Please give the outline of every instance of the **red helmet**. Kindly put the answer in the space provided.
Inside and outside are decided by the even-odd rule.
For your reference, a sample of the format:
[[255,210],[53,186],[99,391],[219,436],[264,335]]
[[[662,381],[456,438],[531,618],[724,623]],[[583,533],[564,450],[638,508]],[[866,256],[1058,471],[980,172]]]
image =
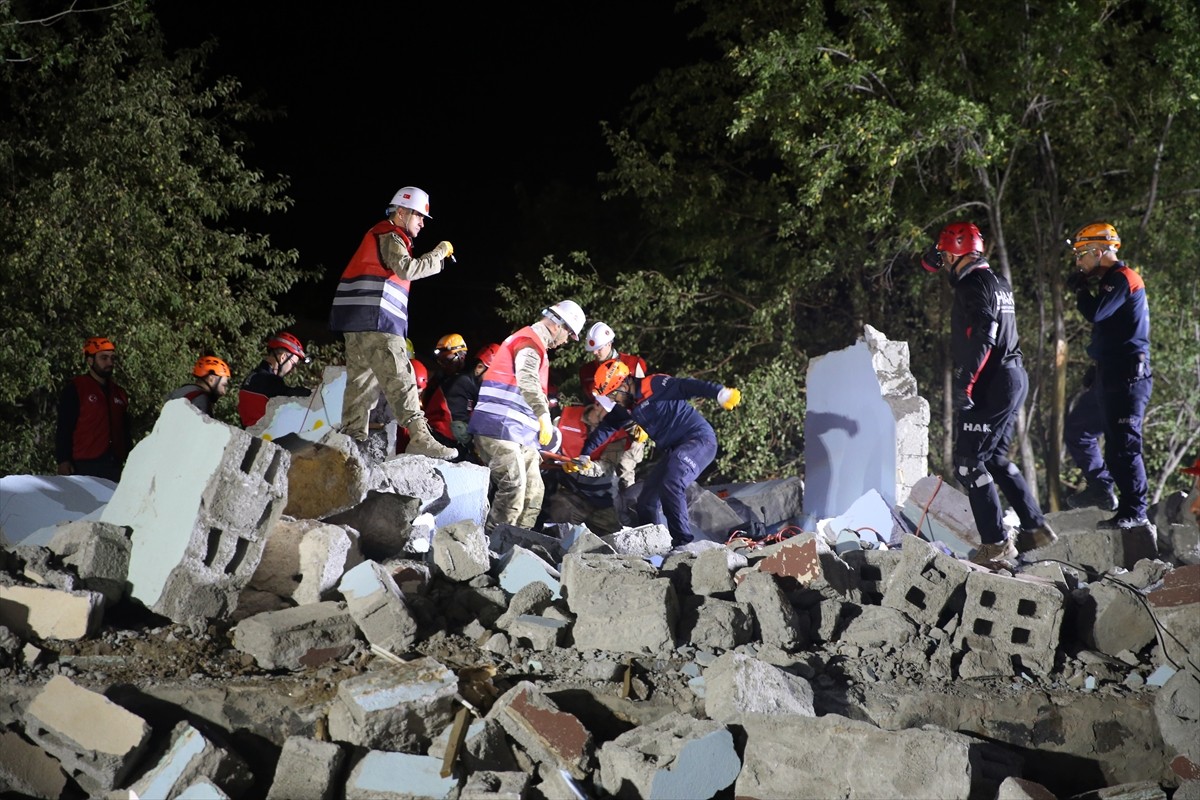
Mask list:
[[616,359],[600,363],[596,371],[593,383],[594,393],[601,396],[606,396],[621,386],[630,374],[628,366],[621,361]]
[[428,372],[426,367],[418,359],[412,358],[410,362],[413,368],[415,376],[415,380],[418,391],[424,391],[428,384]]
[[88,338],[85,342],[83,349],[85,356],[91,356],[103,351],[115,351],[115,346],[108,338],[100,336]]
[[938,251],[948,253],[956,258],[971,253],[982,253],[984,249],[983,239],[978,228],[974,223],[966,222],[956,222],[945,226],[939,235],[936,247]]
[[486,367],[490,368],[493,361],[501,346],[496,343],[491,343],[483,347],[475,354],[475,358],[479,361]]
[[222,377],[231,378],[231,372],[227,363],[223,360],[214,356],[202,356],[195,364],[191,373],[197,377],[205,377],[210,374],[216,374]]
[[309,359],[306,354],[300,340],[289,332],[284,331],[278,333],[269,339],[266,346],[268,351],[282,349],[297,356],[303,363],[308,363]]

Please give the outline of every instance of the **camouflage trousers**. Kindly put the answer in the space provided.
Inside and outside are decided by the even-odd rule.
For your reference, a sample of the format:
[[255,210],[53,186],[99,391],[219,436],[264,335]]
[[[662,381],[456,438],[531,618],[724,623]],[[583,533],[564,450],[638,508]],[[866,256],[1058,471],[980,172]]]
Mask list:
[[491,532],[497,525],[508,524],[532,530],[540,513],[545,491],[540,469],[540,455],[537,449],[513,442],[476,434],[473,442],[483,463],[490,470],[490,481],[494,493],[484,530]]
[[413,368],[409,359],[404,337],[378,332],[345,332],[347,380],[343,396],[341,431],[359,441],[367,439],[370,413],[379,401],[381,388],[400,427],[412,427],[414,420],[424,421],[424,414],[421,407]]

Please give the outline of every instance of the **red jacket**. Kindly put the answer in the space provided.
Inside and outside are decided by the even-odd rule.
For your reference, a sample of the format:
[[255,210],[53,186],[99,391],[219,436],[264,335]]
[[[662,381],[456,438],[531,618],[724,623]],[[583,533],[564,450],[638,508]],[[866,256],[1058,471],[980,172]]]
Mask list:
[[[123,463],[129,451],[130,435],[128,424],[128,396],[122,388],[110,380],[106,388],[89,374],[75,376],[64,391],[64,402],[60,402],[60,416],[59,423],[62,433],[59,437],[56,456],[58,461],[90,460],[102,457],[110,448],[117,461]],[[62,409],[71,407],[70,399],[76,400],[77,416],[73,419],[63,417]],[[70,454],[63,452],[67,435],[70,443]],[[73,390],[74,399],[65,394]]]

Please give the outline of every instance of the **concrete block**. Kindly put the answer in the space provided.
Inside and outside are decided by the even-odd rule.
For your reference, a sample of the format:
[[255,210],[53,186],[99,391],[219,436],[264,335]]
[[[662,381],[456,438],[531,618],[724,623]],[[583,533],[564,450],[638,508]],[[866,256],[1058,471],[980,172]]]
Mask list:
[[842,561],[847,564],[854,576],[853,581],[864,603],[874,605],[882,603],[883,596],[890,576],[899,564],[903,553],[898,550],[851,550],[841,556]]
[[359,546],[364,557],[380,561],[411,553],[409,546],[412,535],[412,523],[421,514],[422,500],[387,492],[368,491],[365,498],[350,509],[324,517],[327,523],[349,526],[359,533]]
[[334,740],[369,748],[410,752],[425,750],[434,736],[450,723],[459,706],[456,699],[458,681],[455,673],[433,659],[424,657],[344,680],[340,683],[329,713],[329,732]]
[[246,429],[248,433],[270,441],[288,436],[296,436],[304,440],[314,442],[320,441],[340,424],[342,413],[342,400],[346,382],[346,368],[342,366],[327,366],[324,370],[321,384],[310,397],[278,397],[269,399],[264,416],[254,425]]
[[691,568],[691,576],[690,587],[693,594],[709,596],[730,596],[735,589],[734,572],[748,565],[748,559],[742,554],[727,548],[714,548],[698,554]]
[[64,591],[59,589],[35,586],[0,585],[0,624],[10,629],[22,638],[77,640],[91,636],[98,628],[103,615],[104,595],[93,591]]
[[101,515],[101,521],[133,529],[129,571],[130,595],[153,611],[183,624],[223,616],[236,605],[237,596],[256,570],[267,536],[286,504],[289,454],[279,447],[202,414],[185,399],[166,403],[150,435],[140,441],[131,453],[118,488]]
[[790,477],[740,484],[709,485],[709,489],[739,515],[745,523],[762,522],[769,533],[773,533],[786,526],[800,524],[803,513],[803,481],[798,477]]
[[297,736],[290,736],[284,743],[276,766],[274,779],[267,794],[267,800],[335,800],[341,787],[339,778],[346,756],[345,750],[336,744]]
[[459,796],[459,800],[522,800],[526,797],[531,780],[530,776],[518,771],[499,772],[485,771],[478,771],[470,774]]
[[904,539],[900,561],[893,571],[881,601],[884,606],[899,610],[918,623],[937,627],[960,612],[965,596],[964,585],[971,570],[967,563],[940,553],[927,542],[915,536],[909,536]]
[[[211,741],[197,729],[185,721],[181,721],[172,729],[168,746],[155,765],[142,774],[129,788],[138,798],[170,798],[179,796],[190,787],[204,781],[214,784],[229,796],[241,797],[254,781],[248,766],[238,755]],[[197,798],[211,795],[195,794]]]
[[444,778],[440,776],[442,759],[406,753],[371,750],[356,764],[345,786],[345,800],[439,800],[453,797],[458,786],[458,779],[452,775]]
[[599,752],[599,787],[609,797],[635,797],[660,799],[699,800],[715,797],[735,781],[741,766],[730,731],[718,722],[697,719],[674,711],[651,723],[629,730],[603,745]]
[[9,548],[23,544],[43,547],[51,540],[59,524],[79,520],[95,520],[115,489],[116,484],[107,480],[90,476],[58,476],[4,475],[0,482],[0,545]]
[[491,506],[488,497],[490,471],[484,466],[464,462],[456,463],[437,461],[434,468],[441,476],[446,488],[444,504],[432,506],[429,511],[435,515],[435,524],[439,527],[469,520],[482,528]]
[[978,660],[965,657],[960,667],[960,677],[969,677],[999,674],[1020,674],[1024,669],[1044,676],[1053,672],[1064,612],[1064,598],[1061,590],[1050,581],[1026,576],[1008,577],[985,571],[974,571],[968,577],[965,584],[966,594],[961,623],[955,634],[955,646],[978,656]]
[[705,713],[711,719],[724,724],[738,724],[745,715],[768,714],[793,714],[811,717],[815,716],[812,685],[804,678],[787,673],[775,666],[743,654],[727,652],[716,659],[704,672],[705,686]]
[[346,600],[346,607],[368,642],[397,655],[405,654],[416,640],[417,622],[389,571],[380,564],[368,560],[348,571],[343,577],[338,588]]
[[621,530],[599,537],[610,546],[616,554],[647,556],[668,553],[673,547],[671,536],[665,525],[651,524]]
[[293,599],[297,604],[313,603],[335,598],[337,584],[343,573],[363,560],[358,544],[358,532],[346,526],[329,524],[314,520],[283,517],[274,525],[268,537],[259,563],[249,583],[248,588],[271,592],[283,598]]
[[441,473],[436,467],[441,460],[421,455],[402,453],[380,463],[377,470],[372,473],[373,480],[369,490],[381,493],[390,493],[419,500],[421,513],[429,512],[434,513],[449,502],[446,483]]
[[544,584],[551,590],[552,596],[556,598],[560,596],[560,573],[544,560],[533,552],[514,544],[508,551],[503,554],[495,566],[500,586],[505,592],[515,595],[523,587],[532,582],[539,582]]
[[72,567],[81,580],[82,588],[102,593],[108,606],[118,602],[125,593],[131,550],[130,531],[126,528],[98,522],[81,520],[59,525],[47,547],[63,559],[63,563]]
[[[484,771],[497,772],[506,772],[519,769],[512,747],[502,726],[494,719],[472,718],[459,753],[459,761],[468,773]],[[453,730],[453,724],[443,729],[427,751],[428,755],[443,759]]]
[[898,650],[913,639],[917,633],[917,626],[910,618],[898,610],[883,606],[866,605],[859,608],[858,615],[845,622],[844,629],[836,636],[836,640],[844,644],[867,648],[884,648]]
[[715,650],[729,650],[754,640],[754,616],[750,608],[738,603],[714,597],[692,595],[685,597],[682,603],[682,611],[677,631],[679,640],[701,648]]
[[956,485],[945,482],[940,476],[926,476],[921,478],[911,487],[909,496],[901,505],[902,514],[917,528],[919,538],[935,541],[945,545],[954,555],[965,558],[981,544],[967,496]]
[[[744,721],[745,741],[743,766],[734,786],[735,797],[781,798],[786,797],[836,797],[848,800],[926,800],[931,797],[964,798],[985,795],[972,792],[977,780],[971,754],[977,742],[967,736],[931,726],[895,731],[883,730],[865,722],[830,714],[820,717],[789,715],[747,717]],[[850,769],[846,766],[869,763],[889,764],[887,769]]]
[[568,554],[563,563],[564,593],[571,611],[576,617],[573,633],[575,647],[579,649],[596,649],[635,653],[673,650],[679,610],[677,595],[670,579],[658,577],[657,571],[642,559],[632,556],[601,556]]
[[326,601],[258,614],[239,622],[233,631],[232,642],[235,648],[252,656],[260,667],[271,670],[280,669],[298,671],[346,656],[353,650],[360,630],[343,602]]
[[792,652],[808,644],[808,627],[796,613],[773,575],[766,572],[753,571],[747,573],[735,591],[735,601],[752,609],[755,617],[757,635],[764,644],[775,646],[787,652]]
[[1167,751],[1184,756],[1192,763],[1200,764],[1200,738],[1197,734],[1197,722],[1200,718],[1200,674],[1193,667],[1175,672],[1154,697],[1154,715]]
[[1167,573],[1163,578],[1162,586],[1150,592],[1147,597],[1150,606],[1162,625],[1172,634],[1173,640],[1166,645],[1167,653],[1178,661],[1184,652],[1200,653],[1200,565],[1186,565]]
[[370,470],[351,438],[330,429],[320,440],[290,449],[291,459],[287,473],[289,497],[283,513],[296,519],[325,519],[359,505],[367,495]]
[[805,416],[805,459],[804,526],[811,531],[817,520],[841,514],[868,490],[876,489],[890,507],[903,500],[912,484],[927,473],[929,404],[917,394],[917,385],[908,368],[908,345],[903,342],[890,342],[875,329],[865,325],[863,337],[851,347],[810,359],[807,376],[807,412]]
[[1141,592],[1102,581],[1096,581],[1076,591],[1076,603],[1079,607],[1076,617],[1079,637],[1089,648],[1114,657],[1127,650],[1136,654],[1157,638],[1155,620],[1147,610]]
[[486,718],[498,721],[507,733],[537,762],[551,765],[568,771],[574,778],[583,779],[590,770],[593,757],[592,735],[580,719],[558,707],[556,703],[529,681],[522,681],[498,698]]
[[531,615],[520,615],[508,626],[507,631],[512,639],[518,641],[536,651],[543,651],[559,646],[565,630],[570,626],[567,622],[546,617]]
[[488,546],[489,540],[482,527],[473,521],[467,520],[438,528],[433,537],[433,562],[449,580],[467,582],[480,575],[487,573],[491,566]]
[[63,676],[54,676],[31,701],[25,713],[25,733],[34,742],[61,762],[64,769],[88,791],[110,790],[120,786],[146,750],[150,741],[151,730],[145,721],[99,694],[80,686]]
[[1096,573],[1105,573],[1116,567],[1133,570],[1139,560],[1158,558],[1156,535],[1149,528],[1123,530],[1096,529],[1082,521],[1104,516],[1095,509],[1081,509],[1048,516],[1058,535],[1058,541],[1025,555],[1033,558],[1054,559],[1077,565]]
[[9,792],[33,798],[60,798],[68,786],[68,780],[61,767],[59,761],[41,748],[29,742],[16,732],[0,727],[0,792],[7,796]]

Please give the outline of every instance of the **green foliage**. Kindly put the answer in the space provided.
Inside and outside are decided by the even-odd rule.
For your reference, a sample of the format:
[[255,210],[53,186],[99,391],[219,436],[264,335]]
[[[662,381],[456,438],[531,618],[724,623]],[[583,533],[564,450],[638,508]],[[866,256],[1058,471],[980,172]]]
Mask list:
[[[8,423],[0,449],[4,472],[42,472],[51,468],[55,397],[66,378],[82,370],[81,344],[87,336],[104,334],[116,342],[121,360],[116,379],[130,392],[136,436],[149,430],[168,391],[191,380],[191,366],[201,354],[216,354],[232,365],[234,384],[260,360],[265,336],[291,321],[276,310],[276,298],[300,281],[317,277],[297,267],[298,253],[273,248],[268,237],[245,227],[266,214],[282,213],[291,206],[285,179],[268,177],[246,164],[239,127],[261,112],[240,100],[237,80],[205,78],[206,48],[169,57],[146,1],[132,0],[102,12],[62,14],[53,25],[13,24],[20,12],[0,4],[0,48],[11,56],[0,74],[0,115],[8,121],[0,132],[0,296],[10,334],[0,339],[0,369],[7,377],[0,389],[0,406]],[[217,406],[220,418],[235,422],[236,392]]]

